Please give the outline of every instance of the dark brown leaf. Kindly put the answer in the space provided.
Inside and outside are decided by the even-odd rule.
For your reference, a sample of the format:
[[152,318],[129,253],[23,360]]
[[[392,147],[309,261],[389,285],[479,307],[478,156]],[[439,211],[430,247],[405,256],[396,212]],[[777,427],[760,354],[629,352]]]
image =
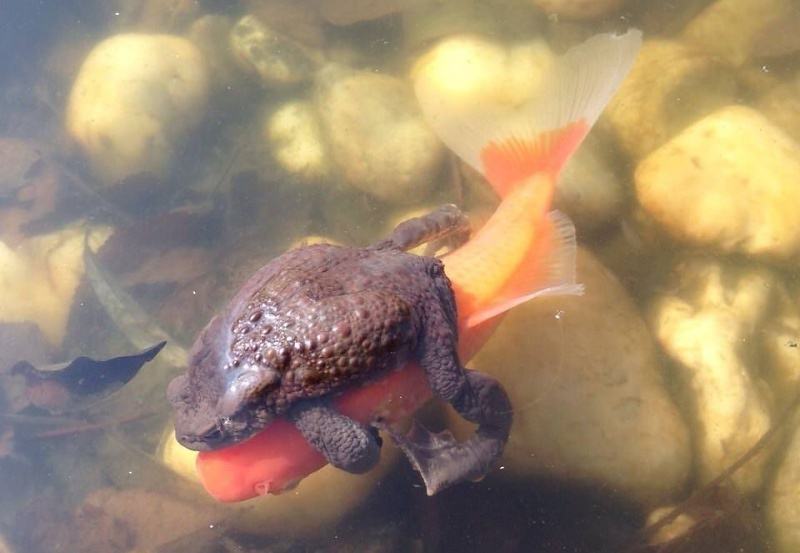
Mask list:
[[99,361],[83,356],[68,362],[36,367],[28,361],[20,361],[12,367],[11,373],[25,375],[29,389],[42,389],[42,393],[60,394],[64,391],[72,395],[81,395],[98,394],[123,385],[135,376],[144,364],[152,360],[167,343],[162,342],[135,354],[122,356]]

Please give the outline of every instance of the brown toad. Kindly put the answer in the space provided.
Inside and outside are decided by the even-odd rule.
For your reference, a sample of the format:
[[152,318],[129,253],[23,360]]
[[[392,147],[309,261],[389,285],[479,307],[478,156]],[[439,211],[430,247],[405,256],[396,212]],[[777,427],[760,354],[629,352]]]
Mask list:
[[453,292],[441,262],[433,257],[412,255],[404,251],[418,244],[465,233],[467,219],[453,206],[446,206],[430,214],[399,225],[388,239],[366,248],[314,245],[291,250],[265,265],[248,280],[225,309],[210,322],[193,346],[188,371],[171,382],[167,393],[175,411],[176,438],[187,448],[198,450],[218,449],[248,439],[280,415],[291,419],[309,443],[336,467],[357,474],[371,469],[378,460],[380,441],[375,427],[367,427],[335,411],[330,400],[350,388],[373,380],[412,361],[423,367],[433,394],[451,403],[467,419],[480,425],[474,438],[463,443],[417,431],[415,439],[391,433],[423,475],[430,493],[466,478],[481,478],[502,452],[511,424],[511,407],[503,389],[493,378],[465,369],[459,362],[456,308]]

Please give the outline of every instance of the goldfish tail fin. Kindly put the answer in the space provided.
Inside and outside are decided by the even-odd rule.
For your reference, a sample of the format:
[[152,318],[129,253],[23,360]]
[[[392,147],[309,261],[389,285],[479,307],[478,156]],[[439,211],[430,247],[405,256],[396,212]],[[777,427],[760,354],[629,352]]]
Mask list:
[[502,291],[488,304],[483,306],[467,318],[466,324],[468,328],[476,327],[482,323],[536,297],[555,295],[579,295],[583,293],[583,286],[577,283],[575,263],[577,245],[574,225],[566,215],[557,211],[551,211],[535,244],[511,280],[504,286]]
[[455,105],[431,79],[419,78],[416,83],[416,94],[428,121],[446,145],[468,163],[483,174],[501,197],[505,197],[516,184],[522,182],[535,173],[547,172],[555,179],[563,166],[580,144],[631,67],[641,45],[641,31],[630,30],[623,35],[605,34],[596,35],[553,60],[543,75],[541,86],[522,105]]

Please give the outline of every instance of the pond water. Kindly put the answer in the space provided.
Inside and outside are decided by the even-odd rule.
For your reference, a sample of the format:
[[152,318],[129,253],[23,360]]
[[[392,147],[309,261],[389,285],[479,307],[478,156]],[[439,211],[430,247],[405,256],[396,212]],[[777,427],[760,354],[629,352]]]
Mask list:
[[[242,0],[71,0],[59,2],[11,0],[0,7],[0,505],[0,553],[391,551],[751,552],[800,550],[800,394],[800,287],[798,283],[800,176],[800,3],[795,0]],[[534,148],[524,133],[574,123],[564,113],[586,116],[585,98],[603,98],[601,117],[559,177],[552,204],[573,221],[578,251],[556,258],[538,241],[524,250],[558,274],[546,282],[568,283],[573,262],[583,295],[545,295],[511,308],[467,365],[498,380],[512,401],[513,421],[504,452],[482,479],[460,482],[430,497],[419,474],[384,431],[378,465],[360,476],[326,465],[318,471],[299,469],[280,493],[237,502],[217,502],[210,493],[257,493],[237,463],[207,469],[205,490],[195,467],[197,454],[176,442],[167,386],[188,367],[191,344],[254,272],[286,250],[320,242],[363,247],[387,237],[398,223],[448,204],[459,206],[475,231],[522,196],[506,192],[481,147],[513,136],[504,163],[520,163],[567,136],[554,132]],[[413,253],[442,255],[462,314],[477,310],[460,292],[481,289],[504,263],[516,268],[490,300],[505,294],[529,265],[510,260],[520,224],[482,238],[480,256],[456,263],[447,243]],[[413,416],[425,427],[467,439],[475,429],[443,401],[430,401]],[[529,213],[537,236],[549,236],[549,195]],[[638,42],[608,34],[641,29],[644,41],[629,72]],[[424,403],[426,388],[393,400]],[[577,57],[578,81],[559,71]],[[344,287],[362,277],[358,270],[340,276]],[[355,375],[343,398],[364,382]]]

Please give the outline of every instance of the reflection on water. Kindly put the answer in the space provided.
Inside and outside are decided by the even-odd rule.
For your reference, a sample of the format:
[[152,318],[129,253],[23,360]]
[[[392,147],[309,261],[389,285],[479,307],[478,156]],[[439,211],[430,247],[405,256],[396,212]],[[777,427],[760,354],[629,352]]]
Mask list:
[[[195,1],[161,0],[14,2],[1,21],[0,106],[0,412],[0,551],[50,552],[385,551],[798,551],[800,448],[793,410],[800,367],[800,306],[795,266],[800,248],[796,209],[800,199],[800,48],[793,25],[800,9],[792,0],[680,0],[673,2],[535,0],[439,1],[285,0]],[[453,102],[520,103],[537,87],[553,55],[599,32],[631,28],[642,28],[646,39],[635,67],[562,177],[555,204],[575,221],[579,237],[578,280],[586,285],[585,296],[544,298],[515,309],[471,365],[502,380],[515,406],[515,422],[501,466],[479,483],[465,483],[429,499],[412,469],[386,439],[378,468],[358,477],[327,466],[289,492],[238,504],[216,504],[196,481],[193,455],[174,442],[165,391],[168,382],[185,367],[186,350],[213,314],[257,268],[295,244],[319,241],[363,245],[385,236],[396,223],[450,201],[468,212],[477,229],[499,202],[480,176],[445,149],[421,115],[411,85],[422,77],[437,83]],[[87,400],[55,372],[42,377],[10,369],[22,360],[36,368],[86,355],[100,360],[134,353],[167,338],[169,345],[122,388],[117,382]],[[419,418],[463,436],[471,431],[448,409],[430,405]]]

